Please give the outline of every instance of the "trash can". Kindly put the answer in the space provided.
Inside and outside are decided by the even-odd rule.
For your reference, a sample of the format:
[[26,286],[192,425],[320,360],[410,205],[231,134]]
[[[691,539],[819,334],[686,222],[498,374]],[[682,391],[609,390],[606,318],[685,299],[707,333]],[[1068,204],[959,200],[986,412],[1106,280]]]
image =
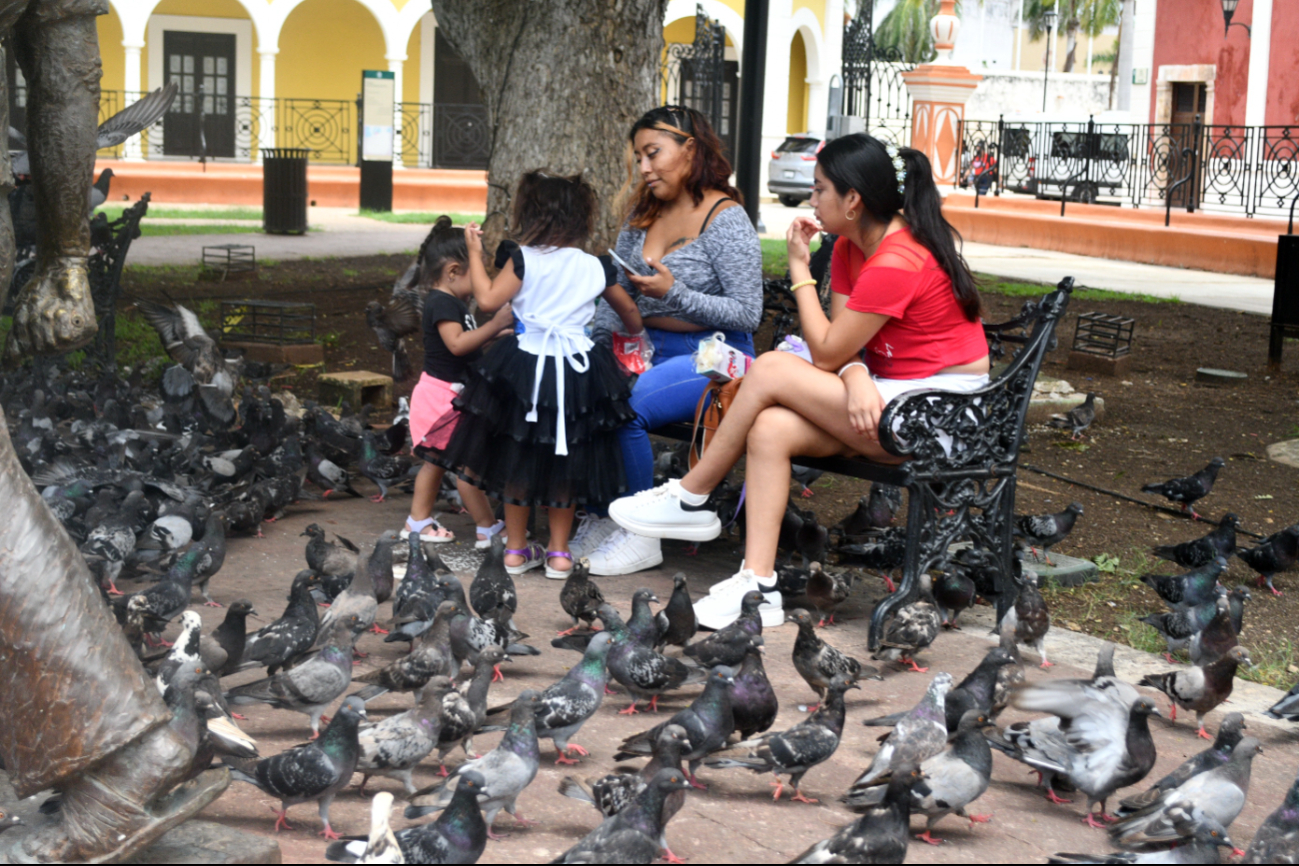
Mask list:
[[307,178],[308,150],[304,148],[270,148],[262,151],[263,163],[263,230],[268,233],[284,233],[305,234],[308,227],[307,217],[308,195]]

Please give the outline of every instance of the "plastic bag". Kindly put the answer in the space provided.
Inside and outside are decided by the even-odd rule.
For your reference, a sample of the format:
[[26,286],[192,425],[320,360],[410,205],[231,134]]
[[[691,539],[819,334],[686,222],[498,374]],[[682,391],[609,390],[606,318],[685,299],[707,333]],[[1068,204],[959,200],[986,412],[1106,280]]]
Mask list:
[[652,358],[654,354],[654,347],[646,332],[633,335],[615,331],[612,338],[612,346],[615,357],[626,370],[634,375],[641,375],[652,367]]
[[754,360],[741,351],[728,345],[722,332],[716,332],[712,337],[699,343],[694,356],[696,373],[722,383],[742,378]]

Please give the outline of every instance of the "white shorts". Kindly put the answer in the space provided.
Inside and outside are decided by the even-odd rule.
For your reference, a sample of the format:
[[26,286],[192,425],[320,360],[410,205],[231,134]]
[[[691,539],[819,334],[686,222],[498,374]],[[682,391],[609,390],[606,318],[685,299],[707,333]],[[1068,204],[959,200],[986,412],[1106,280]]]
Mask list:
[[[902,394],[913,391],[934,389],[959,393],[968,393],[986,387],[990,382],[990,377],[986,374],[938,374],[927,378],[902,380],[872,377],[879,393],[886,403],[890,403]],[[937,439],[946,453],[951,454],[952,439],[949,434],[940,432]]]

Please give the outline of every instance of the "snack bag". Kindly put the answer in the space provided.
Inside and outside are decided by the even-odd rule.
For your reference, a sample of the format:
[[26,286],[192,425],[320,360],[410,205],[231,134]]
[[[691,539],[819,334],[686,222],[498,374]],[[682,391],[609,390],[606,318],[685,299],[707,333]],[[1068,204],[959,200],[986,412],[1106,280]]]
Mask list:
[[781,342],[777,345],[776,350],[793,354],[811,363],[813,360],[809,349],[805,341],[801,337],[791,334],[783,338]]
[[710,338],[700,342],[694,356],[696,373],[722,383],[729,382],[743,377],[754,360],[741,351],[726,344],[725,335],[721,332],[717,332]]
[[643,330],[640,334],[633,335],[617,332],[613,333],[612,344],[615,357],[626,370],[634,375],[641,375],[652,367],[651,359],[654,353],[654,345]]

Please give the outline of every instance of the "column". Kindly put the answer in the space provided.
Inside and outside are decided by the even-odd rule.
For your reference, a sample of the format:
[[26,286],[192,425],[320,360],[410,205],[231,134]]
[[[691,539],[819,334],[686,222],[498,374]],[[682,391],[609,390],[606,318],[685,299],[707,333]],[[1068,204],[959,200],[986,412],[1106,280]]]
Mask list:
[[260,59],[259,78],[259,95],[255,106],[250,106],[251,110],[255,111],[258,118],[258,151],[277,147],[276,130],[276,57],[278,53],[278,47],[266,47],[258,49]]
[[759,177],[759,198],[770,195],[767,188],[770,164],[769,154],[785,140],[786,132],[789,92],[790,54],[790,43],[793,33],[791,0],[771,0],[769,11],[768,36],[766,51],[762,136],[762,154]]
[[[132,104],[138,100],[142,88],[141,75],[141,52],[144,47],[144,42],[123,40],[122,45],[124,52],[124,107]],[[142,136],[137,135],[128,139],[123,148],[123,159],[135,161],[143,159]]]
[[[1251,30],[1245,122],[1246,126],[1263,126],[1266,122],[1267,94],[1270,58],[1273,0],[1254,0]],[[1207,122],[1212,123],[1211,117]]]
[[394,128],[393,163],[394,169],[404,169],[403,156],[403,130],[402,125],[403,115],[402,111],[403,89],[403,69],[405,54],[398,58],[388,57],[388,68],[394,75]]
[[960,123],[964,118],[965,104],[973,94],[983,77],[972,73],[965,67],[950,64],[960,26],[959,18],[955,15],[954,0],[942,0],[939,13],[931,21],[931,31],[938,54],[938,63],[921,66],[902,76],[913,99],[913,123],[911,133],[911,147],[924,152],[931,162],[935,182],[939,185],[954,184],[960,171],[961,153]]

